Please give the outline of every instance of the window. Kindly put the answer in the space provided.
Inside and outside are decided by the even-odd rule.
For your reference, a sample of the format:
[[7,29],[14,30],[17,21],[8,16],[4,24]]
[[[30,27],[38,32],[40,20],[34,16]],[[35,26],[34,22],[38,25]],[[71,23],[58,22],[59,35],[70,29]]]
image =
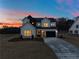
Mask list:
[[37,22],[37,26],[40,26],[42,24],[38,23]]
[[34,24],[34,22],[31,23]]
[[43,25],[44,27],[48,27],[48,23],[44,23]]
[[79,28],[79,25],[76,25],[76,28]]
[[52,25],[50,26],[56,26],[56,23],[54,22],[50,24]]
[[25,30],[24,33],[25,36],[32,36],[32,30]]
[[73,31],[76,33],[74,34],[78,34],[78,30]]

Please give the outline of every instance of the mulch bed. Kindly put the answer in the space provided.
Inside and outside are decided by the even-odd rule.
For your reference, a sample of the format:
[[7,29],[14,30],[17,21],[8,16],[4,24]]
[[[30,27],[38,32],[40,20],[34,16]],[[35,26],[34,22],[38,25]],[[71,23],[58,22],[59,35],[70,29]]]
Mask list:
[[12,42],[23,41],[43,41],[43,38],[32,38],[34,39],[28,38],[22,39],[19,37],[17,38],[13,38],[9,40],[8,41],[8,42]]

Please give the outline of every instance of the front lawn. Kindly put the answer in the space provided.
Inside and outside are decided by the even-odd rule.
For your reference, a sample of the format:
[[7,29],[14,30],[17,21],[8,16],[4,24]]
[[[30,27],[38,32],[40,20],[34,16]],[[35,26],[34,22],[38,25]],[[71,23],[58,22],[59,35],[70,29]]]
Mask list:
[[[9,37],[11,37],[12,36],[13,37],[13,36],[17,36],[17,35],[10,35],[8,34],[8,38],[6,34],[1,36],[0,34],[1,38],[0,41],[1,43],[0,43],[0,59],[57,59],[57,57],[56,56],[55,53],[49,48],[42,41],[36,41],[36,40],[22,40],[22,41],[20,39],[15,37],[15,38],[11,39]],[[9,39],[13,41],[8,41]],[[18,41],[19,39],[20,41]],[[4,36],[5,36],[5,37]],[[15,38],[16,38],[16,39]],[[14,41],[13,40],[14,40]]]

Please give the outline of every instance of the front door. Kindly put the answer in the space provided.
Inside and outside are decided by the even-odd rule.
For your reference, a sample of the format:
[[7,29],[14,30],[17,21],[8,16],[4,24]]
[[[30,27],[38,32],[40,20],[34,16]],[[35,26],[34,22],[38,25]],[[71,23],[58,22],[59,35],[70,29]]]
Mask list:
[[41,30],[37,30],[37,37],[41,37]]

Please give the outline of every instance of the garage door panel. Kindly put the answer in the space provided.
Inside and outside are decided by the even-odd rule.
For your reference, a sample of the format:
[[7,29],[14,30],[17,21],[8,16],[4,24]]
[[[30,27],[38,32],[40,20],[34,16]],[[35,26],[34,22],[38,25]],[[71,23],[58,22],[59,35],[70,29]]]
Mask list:
[[56,37],[56,32],[54,31],[46,31],[46,37]]

